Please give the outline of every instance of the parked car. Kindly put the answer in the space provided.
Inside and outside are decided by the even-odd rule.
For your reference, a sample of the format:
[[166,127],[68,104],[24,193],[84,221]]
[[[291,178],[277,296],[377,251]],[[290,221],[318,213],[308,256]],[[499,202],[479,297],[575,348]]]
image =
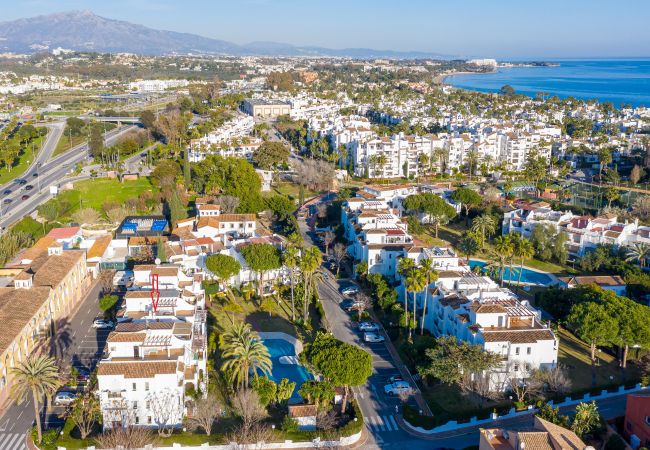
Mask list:
[[59,391],[55,396],[52,403],[56,406],[68,406],[74,402],[78,395],[76,393],[68,391]]
[[77,373],[77,382],[80,383],[86,383],[90,378],[91,373],[90,370],[84,367],[76,367]]
[[25,190],[27,190],[28,191],[33,189],[34,188],[33,185],[27,185],[26,187],[25,185]]
[[5,198],[7,199],[4,199],[3,203],[5,204],[9,204],[12,203],[13,200],[9,198]]
[[26,194],[22,196],[21,199],[22,200],[24,201],[29,199],[30,197],[30,196]]
[[108,320],[100,319],[98,319],[93,322],[92,327],[92,328],[99,329],[112,329],[114,326],[113,322]]
[[384,342],[385,338],[381,335],[377,333],[371,332],[366,332],[368,333],[364,333],[363,340],[364,338],[364,342],[371,343],[379,343]]
[[388,382],[389,384],[393,384],[397,382],[403,382],[404,380],[402,376],[400,375],[396,375],[388,378]]
[[354,286],[347,286],[341,290],[341,293],[345,295],[354,295],[358,293],[359,291],[358,287]]
[[377,323],[367,322],[361,322],[359,325],[359,330],[363,332],[375,332],[379,330],[379,326]]
[[339,304],[342,309],[346,311],[351,311],[353,308],[355,304],[355,302],[353,299],[347,298],[342,301]]
[[384,391],[387,395],[392,396],[396,396],[402,394],[411,394],[411,387],[407,382],[403,381],[397,381],[394,383],[388,384],[384,386]]
[[6,189],[3,193],[5,194],[3,195],[8,195],[12,193],[12,192],[10,189]]

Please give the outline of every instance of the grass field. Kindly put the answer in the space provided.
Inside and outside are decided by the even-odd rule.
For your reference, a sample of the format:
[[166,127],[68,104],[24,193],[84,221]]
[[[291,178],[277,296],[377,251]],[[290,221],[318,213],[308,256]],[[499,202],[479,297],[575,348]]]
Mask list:
[[21,176],[29,167],[40,150],[42,143],[46,136],[44,136],[34,140],[34,151],[33,155],[31,145],[23,150],[10,170],[4,167],[0,171],[0,184],[4,184]]
[[73,189],[61,191],[57,198],[60,201],[67,201],[71,206],[68,216],[80,208],[91,207],[101,211],[103,203],[112,203],[123,204],[129,199],[138,197],[141,193],[146,191],[155,192],[157,189],[153,186],[148,178],[143,177],[137,180],[120,182],[116,179],[100,178],[79,181],[75,183]]
[[[51,157],[53,157],[66,152],[72,148],[85,142],[88,137],[85,132],[80,136],[69,136],[69,128],[66,126],[63,133],[61,138],[58,143]],[[104,127],[107,132],[116,128],[116,125],[111,123],[104,123]],[[87,126],[83,129],[85,130],[89,127]]]
[[[272,187],[270,192],[262,193],[268,195],[279,194],[288,196],[294,199],[299,199],[299,185],[292,183],[283,181],[279,183]],[[314,196],[318,195],[318,192],[312,191],[306,188],[305,187],[304,194],[304,198],[307,199]]]

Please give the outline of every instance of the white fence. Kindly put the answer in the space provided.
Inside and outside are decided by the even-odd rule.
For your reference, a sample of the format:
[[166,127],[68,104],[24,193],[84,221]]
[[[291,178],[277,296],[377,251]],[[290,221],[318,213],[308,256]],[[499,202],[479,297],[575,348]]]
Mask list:
[[[294,442],[289,440],[279,443],[271,443],[243,444],[232,443],[221,445],[211,445],[207,443],[197,446],[184,446],[180,444],[173,444],[172,446],[160,447],[151,445],[145,446],[143,450],[225,450],[262,450],[285,449],[316,448],[336,448],[349,446],[358,442],[361,437],[362,431],[348,437],[343,437],[338,440],[332,441],[327,441],[317,438],[311,441],[304,441]],[[95,450],[95,446],[90,446],[85,450]],[[58,447],[58,450],[66,450],[65,447]]]
[[[518,411],[512,407],[507,414],[501,416],[496,413],[492,413],[490,417],[486,419],[479,419],[473,416],[468,422],[449,421],[442,425],[430,429],[426,429],[411,425],[408,421],[404,420],[405,425],[415,431],[422,434],[434,434],[442,432],[451,431],[473,426],[482,425],[494,424],[495,421],[510,419],[537,412],[536,408],[530,404],[526,410]],[[566,397],[564,401],[556,404],[552,401],[546,402],[551,406],[560,408],[575,405],[582,402],[595,401],[601,400],[612,397],[624,395],[646,390],[650,390],[650,387],[642,387],[639,383],[635,386],[626,390],[625,386],[621,386],[614,392],[610,392],[606,390],[602,390],[600,394],[596,395],[585,394],[582,398],[574,399]]]

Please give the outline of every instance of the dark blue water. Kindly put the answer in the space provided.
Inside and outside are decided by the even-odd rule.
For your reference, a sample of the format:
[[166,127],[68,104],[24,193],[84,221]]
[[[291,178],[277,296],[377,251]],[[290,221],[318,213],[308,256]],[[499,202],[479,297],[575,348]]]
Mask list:
[[313,375],[304,367],[300,365],[281,365],[278,359],[282,356],[295,356],[294,345],[282,339],[263,339],[264,345],[268,348],[272,362],[272,373],[269,378],[279,384],[282,378],[286,378],[297,383],[289,403],[298,403],[301,399],[297,392],[305,381],[313,379]]
[[533,96],[541,92],[565,98],[570,96],[585,100],[595,99],[601,102],[612,102],[616,107],[620,107],[622,103],[650,107],[650,60],[563,60],[558,62],[561,66],[551,67],[500,68],[495,73],[459,75],[447,77],[446,82],[456,87],[485,92],[495,92],[507,84],[513,86],[517,93]]

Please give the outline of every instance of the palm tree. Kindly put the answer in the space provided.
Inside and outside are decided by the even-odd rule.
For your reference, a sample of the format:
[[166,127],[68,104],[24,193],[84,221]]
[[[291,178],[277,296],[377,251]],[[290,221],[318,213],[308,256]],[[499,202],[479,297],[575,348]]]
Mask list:
[[306,321],[308,317],[309,309],[309,300],[312,294],[314,286],[314,277],[316,272],[320,266],[321,260],[321,254],[317,247],[311,246],[302,252],[302,256],[300,260],[299,265],[303,275],[304,290],[303,307],[303,320]]
[[439,227],[445,225],[449,223],[449,218],[447,215],[443,214],[434,214],[436,215],[431,215],[429,218],[429,222],[433,225],[435,234],[435,238],[438,238],[439,232]]
[[425,319],[426,317],[429,287],[432,282],[438,279],[438,272],[432,268],[432,261],[427,258],[423,258],[420,262],[420,269],[422,273],[426,280],[424,288],[424,299],[422,316],[421,318],[420,335],[423,335],[424,325]]
[[496,259],[498,261],[500,269],[500,284],[502,288],[503,286],[505,266],[512,254],[513,246],[509,236],[500,236],[494,239],[494,247]]
[[412,340],[412,332],[413,328],[417,326],[416,299],[416,292],[422,291],[426,286],[426,276],[423,271],[418,268],[414,268],[410,272],[406,279],[406,293],[412,292],[413,296],[412,298],[413,302],[413,315],[412,322],[408,322],[409,331],[409,335],[408,337],[409,341]]
[[287,247],[283,256],[285,266],[289,269],[291,292],[291,307],[292,321],[295,321],[295,311],[294,288],[294,280],[295,270],[299,265],[299,254],[298,249],[294,246],[291,245]]
[[520,286],[521,284],[521,278],[523,270],[523,266],[525,259],[531,258],[534,255],[535,251],[533,244],[529,240],[525,239],[520,239],[515,242],[513,253],[515,256],[520,258],[520,270],[518,276],[518,280],[517,285]]
[[42,355],[31,355],[18,366],[12,369],[14,381],[11,387],[10,395],[20,404],[24,402],[31,393],[34,409],[39,444],[42,439],[42,434],[39,401],[45,396],[49,401],[61,385],[58,366],[54,359],[48,356]]
[[263,343],[258,334],[251,329],[249,324],[246,324],[242,327],[232,327],[237,329],[228,339],[224,339],[224,347],[222,355],[225,360],[222,366],[225,371],[231,371],[231,381],[238,384],[242,387],[248,386],[249,382],[249,373],[252,369],[256,379],[258,375],[258,370],[261,370],[265,375],[270,376],[272,365],[268,349]]
[[479,246],[477,241],[474,237],[470,236],[464,236],[458,245],[458,249],[463,255],[464,253],[468,261],[470,257],[477,253]]
[[642,243],[636,243],[627,249],[627,256],[626,261],[638,261],[640,266],[643,268],[646,267],[647,258],[650,256],[650,245]]
[[[398,267],[397,270],[399,275],[405,280],[415,268],[415,264],[413,260],[409,258],[401,258],[398,263]],[[409,317],[407,301],[408,293],[408,285],[405,283],[406,292],[404,298],[404,307],[406,323],[407,328],[409,325]]]
[[475,150],[470,150],[467,154],[466,158],[467,160],[469,175],[469,179],[471,180],[472,179],[473,171],[478,162],[479,156],[477,151]]
[[486,237],[488,238],[496,232],[497,223],[492,215],[486,214],[482,214],[481,216],[477,216],[472,220],[471,231],[475,233],[480,236],[481,240],[481,249],[484,249],[484,244]]
[[448,151],[443,148],[437,148],[433,150],[433,157],[437,159],[439,162],[439,168],[440,174],[444,173],[445,167],[445,162],[448,156]]

